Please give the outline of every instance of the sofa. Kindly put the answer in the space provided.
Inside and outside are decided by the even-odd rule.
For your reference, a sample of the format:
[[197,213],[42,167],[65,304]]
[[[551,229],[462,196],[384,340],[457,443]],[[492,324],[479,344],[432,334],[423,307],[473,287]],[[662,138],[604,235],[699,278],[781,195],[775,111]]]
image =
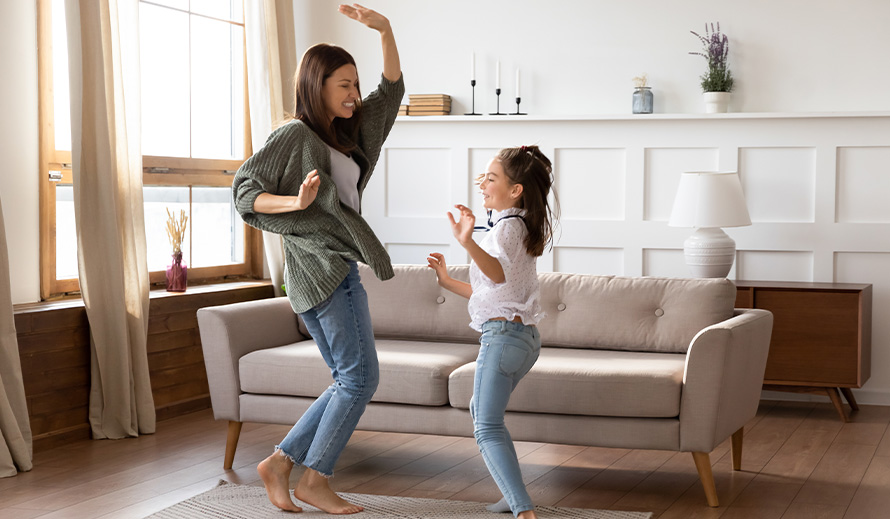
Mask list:
[[[758,409],[773,320],[770,311],[733,308],[737,289],[730,280],[602,276],[560,273],[540,273],[541,303],[547,316],[539,325],[543,345],[538,362],[513,392],[505,420],[514,440],[632,449],[655,449],[692,453],[709,505],[719,506],[708,453],[731,436],[733,469],[740,470],[743,428]],[[395,278],[381,283],[366,266],[360,266],[363,283],[368,294],[380,366],[380,385],[357,427],[362,430],[468,436],[474,435],[469,411],[479,334],[468,326],[467,300],[438,287],[434,271],[423,265],[395,265]],[[215,419],[230,421],[224,466],[231,468],[243,422],[293,424],[332,380],[331,373],[286,297],[278,297],[200,309],[197,314]],[[448,267],[453,278],[468,280],[468,265]]]

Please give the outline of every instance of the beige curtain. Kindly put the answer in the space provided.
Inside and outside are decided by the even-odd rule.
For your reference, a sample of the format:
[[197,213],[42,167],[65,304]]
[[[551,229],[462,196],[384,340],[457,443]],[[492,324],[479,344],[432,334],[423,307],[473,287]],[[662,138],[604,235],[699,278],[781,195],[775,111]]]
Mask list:
[[8,254],[2,206],[0,203],[0,477],[15,476],[18,471],[29,471],[32,467],[32,438],[25,395],[12,306]]
[[67,0],[66,4],[71,91],[73,176],[80,285],[91,329],[91,385],[89,417],[94,438],[120,438],[155,432],[155,412],[150,383],[146,348],[149,304],[148,289],[149,285],[144,224],[140,135],[140,100],[138,0]]
[[[296,67],[294,43],[293,0],[248,0],[245,5],[245,32],[247,45],[248,89],[252,145],[254,152],[260,149],[273,129],[283,121],[287,112],[292,112],[292,101],[284,102],[293,96],[293,77]],[[284,258],[281,237],[275,233],[263,232],[264,247],[266,258],[276,295],[282,295],[281,286],[283,279]]]

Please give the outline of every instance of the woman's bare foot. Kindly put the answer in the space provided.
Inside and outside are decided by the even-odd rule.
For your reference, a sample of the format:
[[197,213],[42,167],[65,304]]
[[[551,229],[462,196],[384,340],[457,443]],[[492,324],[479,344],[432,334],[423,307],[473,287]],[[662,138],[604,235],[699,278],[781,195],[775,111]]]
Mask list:
[[292,512],[302,512],[302,508],[299,507],[291,500],[289,490],[289,476],[294,464],[285,456],[279,451],[277,451],[259,463],[257,471],[263,481],[270,502],[277,507],[285,511]]
[[352,504],[344,500],[331,490],[327,479],[316,471],[307,468],[298,482],[294,490],[294,494],[297,499],[316,507],[325,512],[331,514],[351,514],[360,512],[365,509],[360,506]]
[[537,516],[534,510],[527,510],[529,511],[524,511],[519,513],[516,517],[518,518],[516,519],[537,519]]

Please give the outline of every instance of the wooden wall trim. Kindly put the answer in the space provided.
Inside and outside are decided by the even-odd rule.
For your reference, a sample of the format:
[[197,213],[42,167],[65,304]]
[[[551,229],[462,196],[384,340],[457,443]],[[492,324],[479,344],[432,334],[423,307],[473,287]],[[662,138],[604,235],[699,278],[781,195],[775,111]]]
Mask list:
[[[62,445],[71,441],[90,437],[88,410],[90,383],[90,346],[89,323],[82,300],[71,300],[14,305],[14,316],[35,452]],[[271,297],[275,294],[268,280],[190,287],[183,294],[152,290],[149,310],[148,357],[152,389],[158,421],[210,407],[209,391],[195,312],[200,308]]]

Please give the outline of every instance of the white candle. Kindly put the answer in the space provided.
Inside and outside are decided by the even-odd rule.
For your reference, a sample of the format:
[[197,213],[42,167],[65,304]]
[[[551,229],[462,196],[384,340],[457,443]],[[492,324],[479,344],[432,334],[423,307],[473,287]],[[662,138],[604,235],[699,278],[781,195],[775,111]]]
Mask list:
[[475,53],[471,51],[471,80],[475,80]]
[[500,61],[498,60],[496,64],[496,89],[500,89]]
[[515,97],[519,98],[520,97],[520,70],[521,69],[517,68],[516,73],[516,93]]

